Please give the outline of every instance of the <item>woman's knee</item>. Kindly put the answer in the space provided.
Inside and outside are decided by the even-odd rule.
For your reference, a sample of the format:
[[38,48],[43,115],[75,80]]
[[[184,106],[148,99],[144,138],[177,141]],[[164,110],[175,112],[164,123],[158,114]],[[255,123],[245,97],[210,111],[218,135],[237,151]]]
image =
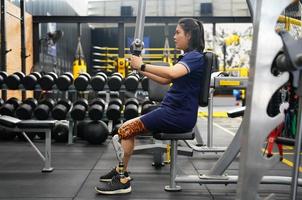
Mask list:
[[141,121],[140,119],[136,119],[128,123],[123,124],[118,130],[118,133],[121,139],[128,139],[146,131],[146,129],[144,125]]
[[135,136],[136,135],[137,135],[135,130],[134,129],[133,125],[129,124],[125,125],[122,125],[118,130],[119,137],[122,139],[128,139]]

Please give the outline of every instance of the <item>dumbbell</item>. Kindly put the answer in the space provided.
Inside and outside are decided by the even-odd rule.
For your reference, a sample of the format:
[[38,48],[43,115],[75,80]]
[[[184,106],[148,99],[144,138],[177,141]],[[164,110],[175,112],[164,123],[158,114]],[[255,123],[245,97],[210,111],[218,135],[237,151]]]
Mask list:
[[90,84],[93,89],[93,90],[97,91],[101,91],[103,90],[105,85],[107,81],[107,76],[106,74],[102,72],[98,72],[91,80]]
[[105,109],[105,104],[106,104],[104,100],[100,98],[96,98],[92,100],[89,107],[88,112],[88,116],[89,114],[90,119],[95,121],[97,120],[101,120],[103,116],[103,113]]
[[14,97],[13,97],[9,99],[0,107],[0,113],[1,115],[14,116],[15,110],[20,106],[21,102],[21,101]]
[[151,101],[147,99],[143,101],[142,104],[142,108],[141,115],[145,114],[159,107]]
[[1,97],[0,100],[0,108],[4,103],[4,101]]
[[93,144],[101,144],[106,141],[107,138],[109,133],[107,125],[102,121],[89,121],[91,122],[87,122],[84,128],[85,128],[84,135],[83,134],[84,139],[88,141],[88,143]]
[[107,94],[107,92],[103,91],[105,92],[98,92],[96,95],[97,98],[101,98],[105,100],[106,100]]
[[57,142],[67,142],[68,140],[69,128],[68,123],[61,122],[57,122],[59,123],[56,123],[52,130],[52,138]]
[[138,116],[138,109],[139,103],[137,99],[135,98],[130,98],[126,100],[125,103],[124,118],[127,120],[132,119]]
[[22,103],[16,110],[16,114],[17,118],[24,120],[31,119],[33,115],[33,112],[37,106],[38,102],[35,98],[26,98]]
[[119,91],[121,87],[123,79],[123,76],[119,73],[115,72],[117,73],[113,73],[109,79],[108,82],[109,89],[112,91]]
[[87,122],[86,120],[83,120],[76,123],[77,128],[76,126],[76,136],[81,139],[84,139],[84,135],[85,129]]
[[35,85],[36,85],[38,81],[42,76],[39,72],[33,72],[24,77],[24,80],[23,78],[22,83],[25,89],[28,90],[33,90],[35,89]]
[[122,101],[120,99],[116,98],[112,99],[111,99],[108,105],[108,106],[107,110],[106,115],[109,120],[114,120],[114,121],[119,119],[121,115],[122,105]]
[[35,117],[39,120],[45,120],[49,118],[50,111],[52,110],[55,104],[55,101],[53,99],[49,98],[46,98],[42,100],[39,103],[39,104],[34,111],[34,113]]
[[113,99],[121,97],[120,96],[119,92],[116,91],[114,92],[111,91],[109,97],[110,95],[110,99]]
[[1,87],[4,82],[5,84],[6,79],[8,76],[6,72],[2,71],[0,71],[0,85]]
[[[34,109],[35,109],[38,103],[38,101],[34,98],[26,98],[28,99],[23,100],[22,104],[16,109],[15,113],[17,118],[21,119],[22,120],[27,120],[32,118]],[[26,133],[27,137],[31,139],[31,140],[34,139],[37,133],[35,132],[31,132],[27,131]],[[27,141],[23,134],[19,132],[17,134],[18,139],[22,140],[23,141]]]
[[139,76],[137,73],[130,73],[126,78],[124,82],[126,90],[129,91],[136,91],[138,87],[140,77]]
[[71,101],[67,99],[60,99],[57,103],[55,107],[53,108],[51,112],[53,119],[59,120],[63,120],[66,119],[67,115],[67,114],[69,111],[71,107]]
[[75,79],[74,83],[74,87],[75,85],[76,90],[80,91],[84,91],[86,90],[89,83],[90,83],[91,77],[88,73],[82,73]]
[[144,91],[148,91],[149,87],[148,89],[149,82],[149,78],[145,76],[145,77],[142,78],[141,82],[142,88]]
[[59,77],[56,81],[57,88],[62,91],[64,91],[68,90],[69,86],[73,84],[73,82],[74,78],[72,73],[68,72],[65,73]]
[[76,101],[73,105],[73,107],[70,114],[72,118],[72,119],[77,120],[79,121],[84,120],[85,116],[88,106],[88,101],[85,99],[80,99]]
[[25,76],[26,75],[22,72],[16,72],[10,75],[6,78],[5,82],[8,88],[8,89],[12,89],[15,90],[19,88],[19,86],[24,78]]
[[48,73],[38,80],[38,82],[42,90],[51,90],[54,84],[55,84],[58,77],[56,73],[52,72],[50,72]]

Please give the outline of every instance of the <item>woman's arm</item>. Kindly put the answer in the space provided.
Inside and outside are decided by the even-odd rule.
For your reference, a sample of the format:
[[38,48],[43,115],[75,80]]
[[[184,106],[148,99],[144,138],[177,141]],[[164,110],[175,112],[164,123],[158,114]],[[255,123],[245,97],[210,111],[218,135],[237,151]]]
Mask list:
[[[178,78],[187,74],[188,73],[188,69],[182,64],[180,64],[178,63],[171,67],[155,66],[157,65],[146,64],[145,67],[144,72],[147,72],[153,75],[164,78],[170,80],[172,80]],[[131,67],[134,69],[141,71],[141,65],[143,64],[142,59],[142,57],[134,56],[132,56],[131,59]]]
[[[182,64],[175,64],[175,65],[171,67],[155,66],[157,65],[146,64],[145,70],[144,71],[152,74],[166,79],[171,80],[178,78],[187,74],[188,72],[187,68]],[[140,70],[140,66],[139,65],[138,70]]]
[[164,85],[169,84],[173,81],[170,79],[163,78],[159,76],[152,74],[148,72],[146,72],[140,71],[140,73],[152,80],[156,82]]

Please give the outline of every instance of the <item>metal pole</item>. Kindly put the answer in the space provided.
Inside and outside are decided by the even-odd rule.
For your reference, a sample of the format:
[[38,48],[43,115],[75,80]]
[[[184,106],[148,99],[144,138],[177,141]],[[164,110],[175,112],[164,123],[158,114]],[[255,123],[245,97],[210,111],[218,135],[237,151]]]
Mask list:
[[82,34],[81,25],[81,23],[77,23],[77,37],[80,38]]
[[138,56],[140,56],[142,50],[144,46],[143,41],[143,37],[145,18],[145,13],[146,1],[144,0],[139,0],[139,3],[137,11],[136,24],[135,30],[134,39],[130,47],[131,54]]
[[68,145],[74,144],[73,143],[73,134],[74,132],[77,133],[77,121],[71,120],[69,122],[69,126],[68,141]]
[[212,32],[213,30],[213,36],[216,36],[216,23],[213,23],[213,27]]
[[135,29],[134,40],[136,39],[140,39],[142,42],[143,40],[144,27],[145,21],[145,16],[146,4],[146,0],[139,0],[139,2],[137,12],[136,25]]
[[43,161],[45,161],[45,158],[41,152],[38,148],[31,140],[24,131],[23,133],[22,131],[22,134],[25,138],[30,144],[38,154]]
[[[26,73],[26,41],[25,24],[25,4],[24,0],[20,0],[20,8],[21,14],[20,12],[21,21],[20,19],[21,29],[21,70],[25,75]],[[22,99],[24,100],[26,97],[26,91],[23,90],[22,93]]]
[[169,25],[170,24],[166,23],[165,22],[164,33],[165,38],[168,38],[169,36]]
[[79,65],[81,65],[81,59],[82,61],[81,57],[82,49],[80,41],[81,41],[81,24],[79,23],[77,23],[77,34],[78,42],[76,54],[77,53],[79,54],[75,56],[77,57],[78,55],[79,61]]
[[45,133],[45,160],[44,167],[42,171],[43,172],[49,172],[53,171],[53,168],[51,166],[51,130],[47,130]]
[[298,183],[299,171],[300,159],[300,155],[302,139],[302,112],[302,85],[301,87],[302,81],[302,71],[300,71],[299,88],[297,92],[297,94],[299,97],[298,114],[297,127],[297,131],[295,140],[294,159],[294,165],[292,173],[291,193],[291,199],[296,199],[297,197],[297,191]]
[[5,17],[6,9],[5,0],[1,0],[1,66],[2,64],[1,69],[2,71],[6,71],[6,67],[7,63],[6,58],[6,28],[5,23],[6,15]]
[[210,88],[209,95],[209,99],[208,103],[209,101],[208,108],[208,121],[207,128],[208,126],[207,135],[207,147],[211,148],[212,146],[213,148],[213,95],[215,90],[214,88]]
[[[6,12],[6,2],[5,0],[1,0],[1,70],[3,71],[7,71],[6,67],[7,65],[6,55],[7,51],[6,42],[6,28],[5,24],[6,18],[5,14]],[[2,99],[5,100],[7,99],[7,92],[6,90],[2,90]]]
[[119,58],[124,58],[125,50],[125,33],[124,22],[119,22],[118,25],[118,44],[119,42],[118,49],[119,47],[118,51],[118,54]]
[[[42,50],[42,44],[39,44],[43,42],[40,40],[39,29],[39,23],[33,22],[33,34],[32,38],[33,44],[33,71],[40,71],[38,65],[40,65],[40,50]],[[36,98],[38,99],[41,93],[41,91],[34,90],[33,92],[34,98]]]
[[255,15],[256,9],[256,0],[248,0],[246,1],[250,12],[252,19],[254,15]]
[[177,140],[171,140],[171,151],[172,155],[171,158],[170,175],[171,176],[170,179],[170,188],[176,188],[175,177],[176,179],[177,167]]
[[40,50],[42,50],[42,48],[40,49],[40,43],[39,45],[40,41],[39,28],[39,23],[35,22],[33,22],[33,64],[34,66],[39,64],[39,62]]
[[164,46],[163,54],[164,56],[164,62],[167,62],[168,64],[170,57],[170,51],[169,47],[170,49],[169,40],[169,28],[168,23],[165,23],[164,32],[165,39]]
[[25,29],[25,4],[24,0],[20,0],[21,19],[20,23],[21,25],[21,69],[24,74],[26,71],[26,48],[25,44],[26,40]]
[[225,73],[226,69],[226,53],[227,55],[226,47],[226,43],[224,42],[222,47],[223,49],[223,70]]

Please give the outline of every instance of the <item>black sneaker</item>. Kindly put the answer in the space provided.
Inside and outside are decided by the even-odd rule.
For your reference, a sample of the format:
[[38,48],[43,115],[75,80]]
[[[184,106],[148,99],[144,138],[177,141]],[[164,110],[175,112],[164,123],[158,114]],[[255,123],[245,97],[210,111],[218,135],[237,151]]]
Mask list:
[[114,176],[111,181],[101,186],[97,187],[95,187],[96,192],[100,194],[123,194],[130,193],[131,191],[131,187],[129,179],[126,183],[124,183],[120,182],[120,176],[118,175],[116,176]]
[[[112,180],[112,178],[120,174],[115,170],[117,169],[113,168],[111,171],[104,175],[99,178],[99,181],[102,182],[108,182]],[[134,180],[130,177],[128,172],[124,172],[125,177],[130,181]]]

